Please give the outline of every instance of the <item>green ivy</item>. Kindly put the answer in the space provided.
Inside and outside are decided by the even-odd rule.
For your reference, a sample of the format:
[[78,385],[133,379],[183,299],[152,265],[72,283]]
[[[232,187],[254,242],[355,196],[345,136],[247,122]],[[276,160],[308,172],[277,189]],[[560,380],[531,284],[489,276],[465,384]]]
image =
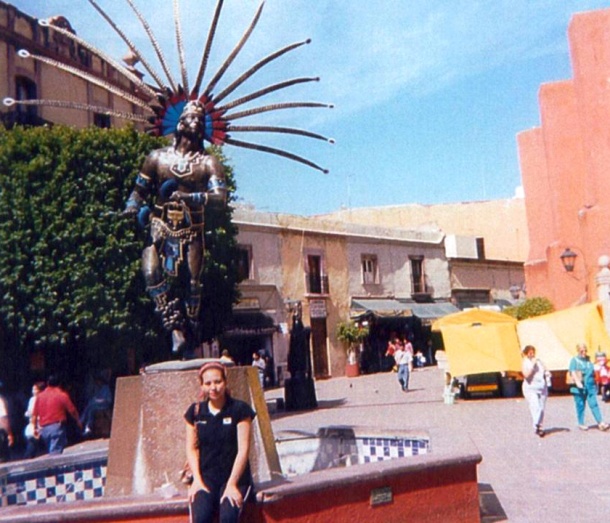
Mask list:
[[[22,355],[39,348],[49,351],[70,351],[69,361],[82,362],[100,350],[112,355],[131,344],[139,347],[154,346],[159,354],[149,354],[147,358],[166,359],[165,345],[140,273],[140,257],[146,235],[121,213],[144,158],[151,150],[166,145],[166,141],[139,133],[132,128],[103,130],[94,127],[82,130],[56,126],[6,130],[0,126],[0,313],[3,353]],[[217,297],[207,297],[202,313],[206,323],[205,337],[210,338],[221,331],[223,322],[237,297],[235,269],[233,265],[236,229],[231,222],[231,209],[212,220],[206,231],[206,238],[210,251],[206,256],[205,286]],[[230,190],[235,190],[231,167],[227,166]],[[224,163],[227,159],[215,150]]]

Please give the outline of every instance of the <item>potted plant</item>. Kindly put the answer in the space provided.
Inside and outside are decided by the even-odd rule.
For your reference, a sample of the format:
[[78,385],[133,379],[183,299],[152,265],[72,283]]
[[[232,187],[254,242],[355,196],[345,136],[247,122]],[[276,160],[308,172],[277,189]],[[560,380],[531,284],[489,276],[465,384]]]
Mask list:
[[337,339],[345,344],[347,348],[347,353],[346,376],[351,377],[359,375],[358,354],[358,350],[364,339],[368,336],[369,332],[368,327],[350,321],[348,322],[343,322],[338,324],[337,329]]

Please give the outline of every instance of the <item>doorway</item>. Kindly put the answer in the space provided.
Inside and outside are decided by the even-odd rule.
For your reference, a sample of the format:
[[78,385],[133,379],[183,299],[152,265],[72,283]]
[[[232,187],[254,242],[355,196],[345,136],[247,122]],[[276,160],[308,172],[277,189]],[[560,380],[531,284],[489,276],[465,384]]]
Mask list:
[[315,378],[326,378],[330,377],[329,369],[327,343],[327,333],[326,318],[311,318],[311,334],[313,357],[313,368]]

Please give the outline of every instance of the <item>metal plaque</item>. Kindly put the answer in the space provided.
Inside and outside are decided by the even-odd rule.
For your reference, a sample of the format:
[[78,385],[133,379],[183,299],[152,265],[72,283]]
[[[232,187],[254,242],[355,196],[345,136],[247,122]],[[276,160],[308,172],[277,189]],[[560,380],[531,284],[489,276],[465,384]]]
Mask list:
[[390,503],[393,501],[392,487],[383,487],[381,488],[371,490],[370,501],[370,506],[377,506]]

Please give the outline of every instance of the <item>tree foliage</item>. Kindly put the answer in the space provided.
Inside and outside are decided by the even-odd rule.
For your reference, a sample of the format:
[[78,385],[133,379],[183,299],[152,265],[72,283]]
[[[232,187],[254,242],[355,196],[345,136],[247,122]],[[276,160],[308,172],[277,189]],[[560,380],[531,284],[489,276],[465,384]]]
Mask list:
[[551,313],[554,311],[554,306],[548,298],[542,297],[527,298],[523,303],[516,306],[504,308],[503,312],[512,316],[519,320],[525,319]]
[[[4,349],[9,353],[26,353],[35,349],[85,351],[81,359],[98,351],[122,350],[127,343],[141,347],[159,341],[160,330],[140,274],[140,256],[146,235],[121,214],[144,156],[153,149],[165,145],[165,141],[139,133],[131,128],[106,130],[91,128],[79,131],[58,126],[51,128],[15,128],[10,131],[0,128],[0,287],[0,316],[4,333]],[[205,285],[222,293],[221,310],[207,316],[216,318],[207,335],[215,334],[236,296],[234,271],[230,262],[235,243],[236,230],[231,224],[229,210],[211,224],[219,230],[205,232],[211,249]],[[219,303],[208,300],[205,307],[216,307]],[[230,185],[233,190],[231,171],[228,167]]]
[[362,342],[369,334],[369,328],[352,321],[347,322],[342,322],[337,325],[337,331],[336,335],[338,340],[346,343],[349,345]]

